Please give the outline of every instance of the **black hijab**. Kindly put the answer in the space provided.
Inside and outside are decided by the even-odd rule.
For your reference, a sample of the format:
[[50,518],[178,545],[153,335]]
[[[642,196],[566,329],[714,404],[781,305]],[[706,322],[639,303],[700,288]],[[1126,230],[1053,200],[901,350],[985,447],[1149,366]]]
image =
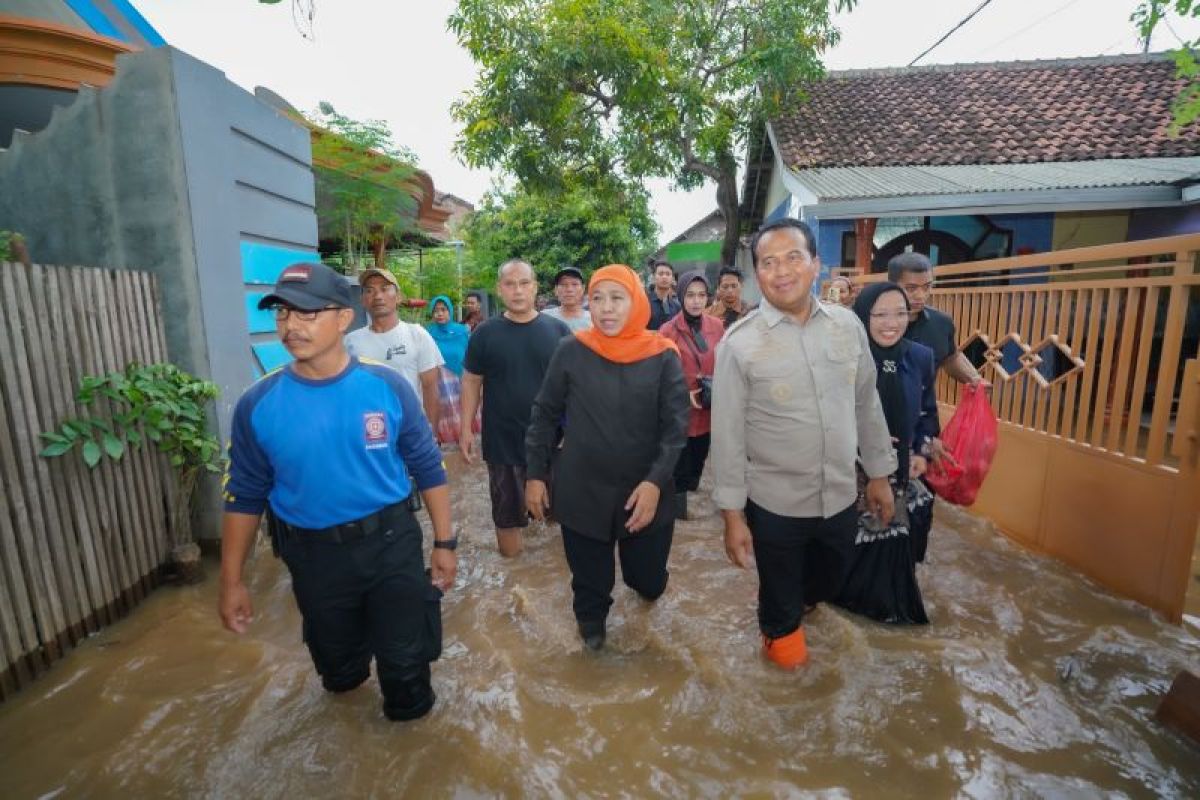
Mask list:
[[897,440],[896,447],[899,464],[897,475],[901,481],[907,480],[909,453],[914,425],[906,397],[899,367],[910,345],[904,337],[889,347],[880,346],[870,335],[870,313],[879,298],[890,291],[898,292],[905,300],[905,308],[909,308],[907,297],[901,287],[894,283],[882,282],[867,285],[856,298],[852,307],[867,330],[870,348],[877,370],[877,386],[889,432]]
[[691,283],[699,281],[704,285],[707,294],[711,296],[711,288],[703,270],[693,270],[685,273],[678,281],[677,292],[681,306],[680,312],[690,331],[694,345],[699,353],[707,352],[708,344],[702,332],[702,318],[704,314],[703,309],[699,315],[692,315],[688,313],[683,303],[687,290]]

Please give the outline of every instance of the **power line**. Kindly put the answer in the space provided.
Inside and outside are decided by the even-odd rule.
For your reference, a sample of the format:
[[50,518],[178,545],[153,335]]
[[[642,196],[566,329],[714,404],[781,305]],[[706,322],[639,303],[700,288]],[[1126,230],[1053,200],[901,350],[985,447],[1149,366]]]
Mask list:
[[1181,47],[1186,49],[1188,46],[1186,42],[1180,37],[1168,20],[1165,18],[1162,20],[1170,32],[1179,43]]
[[1013,33],[998,41],[981,51],[980,55],[990,52],[1002,45],[1032,29],[1046,20],[1058,14],[1079,2],[1079,0],[1068,0],[1068,1]]
[[1100,51],[1099,55],[1107,55],[1110,50],[1117,46],[1125,44],[1128,40],[1130,34],[1125,34]]
[[928,54],[937,47],[968,22],[984,8],[992,2],[992,0],[984,0],[973,11],[945,34],[924,51],[912,60],[907,66],[913,66],[918,61]]

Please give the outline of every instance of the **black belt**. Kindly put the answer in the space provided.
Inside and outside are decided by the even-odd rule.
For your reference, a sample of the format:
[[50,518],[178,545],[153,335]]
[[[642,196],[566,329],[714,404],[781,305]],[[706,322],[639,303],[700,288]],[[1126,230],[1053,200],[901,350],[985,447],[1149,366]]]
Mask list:
[[394,520],[399,512],[410,513],[407,500],[387,506],[372,514],[360,519],[321,529],[310,529],[294,526],[281,520],[280,524],[288,534],[313,539],[319,539],[341,544],[354,542],[372,535],[377,532],[389,529],[389,521]]

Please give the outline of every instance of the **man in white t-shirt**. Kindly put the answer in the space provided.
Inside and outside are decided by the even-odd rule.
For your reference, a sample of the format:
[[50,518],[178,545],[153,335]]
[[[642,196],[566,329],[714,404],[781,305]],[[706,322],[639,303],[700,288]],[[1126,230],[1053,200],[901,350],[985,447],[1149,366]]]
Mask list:
[[432,336],[421,326],[399,320],[398,309],[403,297],[395,277],[389,270],[373,269],[364,270],[359,276],[363,305],[370,318],[369,325],[346,334],[345,345],[351,354],[384,363],[400,372],[422,399],[422,405],[431,427],[436,431],[440,409],[438,381],[439,368],[444,364],[444,360]]
[[560,306],[545,309],[544,313],[566,323],[572,332],[587,329],[592,326],[590,314],[584,305],[584,275],[577,267],[568,266],[559,270],[554,279],[554,290]]

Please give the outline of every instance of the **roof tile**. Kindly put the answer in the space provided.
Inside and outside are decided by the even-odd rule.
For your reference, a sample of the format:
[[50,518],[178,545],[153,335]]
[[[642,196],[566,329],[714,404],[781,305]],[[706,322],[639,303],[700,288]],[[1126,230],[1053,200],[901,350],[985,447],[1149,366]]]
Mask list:
[[1159,53],[1145,56],[834,72],[809,88],[809,102],[772,122],[780,155],[790,168],[1028,163],[1200,155],[1200,125],[1187,126],[1178,137],[1168,136],[1172,101],[1183,86],[1172,61]]

